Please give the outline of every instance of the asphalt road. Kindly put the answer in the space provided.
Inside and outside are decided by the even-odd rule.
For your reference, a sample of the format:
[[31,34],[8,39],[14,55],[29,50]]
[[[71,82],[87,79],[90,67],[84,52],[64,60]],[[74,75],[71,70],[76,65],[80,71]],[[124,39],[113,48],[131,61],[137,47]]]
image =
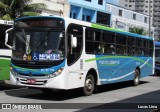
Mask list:
[[[98,87],[98,91],[92,95],[90,96],[82,96],[80,90],[78,89],[74,90],[60,91],[53,91],[52,93],[46,94],[42,93],[40,90],[34,89],[30,89],[23,87],[17,87],[2,83],[0,83],[0,103],[10,104],[11,103],[19,105],[30,105],[27,103],[34,103],[42,105],[43,108],[47,108],[49,109],[42,110],[38,110],[38,112],[54,112],[50,108],[54,109],[54,111],[60,111],[58,112],[65,111],[95,111],[95,112],[99,111],[118,112],[151,112],[160,106],[160,77],[154,76],[148,76],[148,77],[141,79],[140,85],[136,87],[132,86],[131,82],[127,82],[112,84],[102,86]],[[22,110],[19,109],[17,110],[0,110],[0,111],[7,112],[14,111],[18,112]],[[37,112],[37,110],[27,110],[30,112]]]

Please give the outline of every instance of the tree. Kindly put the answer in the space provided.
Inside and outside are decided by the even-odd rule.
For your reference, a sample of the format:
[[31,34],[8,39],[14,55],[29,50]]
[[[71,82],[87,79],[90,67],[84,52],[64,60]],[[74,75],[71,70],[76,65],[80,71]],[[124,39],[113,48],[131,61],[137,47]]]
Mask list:
[[38,9],[42,9],[46,8],[46,5],[42,3],[36,3],[30,4],[31,0],[0,0],[0,19],[5,20],[12,20],[19,17],[26,16],[35,16],[40,15],[37,12]]
[[131,28],[129,31],[132,33],[134,33],[142,35],[147,35],[147,31],[146,33],[142,28],[133,27],[135,28]]

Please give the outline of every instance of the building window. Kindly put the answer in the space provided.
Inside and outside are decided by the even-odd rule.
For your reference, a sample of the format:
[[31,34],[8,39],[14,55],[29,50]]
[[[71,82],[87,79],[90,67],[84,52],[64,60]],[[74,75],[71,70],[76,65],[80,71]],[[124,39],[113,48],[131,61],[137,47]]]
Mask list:
[[133,14],[133,19],[136,20],[136,14]]
[[103,0],[98,0],[98,4],[101,5],[103,5]]
[[70,11],[70,18],[72,18],[72,13]]
[[73,18],[76,19],[76,13],[73,13]]
[[147,23],[147,17],[144,17],[144,22]]
[[101,12],[98,11],[97,14],[97,23],[108,25],[110,25],[110,14]]
[[123,10],[119,9],[119,16],[122,16]]
[[86,1],[91,2],[91,0],[83,0]]
[[85,21],[85,15],[82,15],[82,20]]
[[86,17],[86,21],[90,22],[91,20],[91,18],[88,14]]
[[130,4],[129,7],[132,7]]

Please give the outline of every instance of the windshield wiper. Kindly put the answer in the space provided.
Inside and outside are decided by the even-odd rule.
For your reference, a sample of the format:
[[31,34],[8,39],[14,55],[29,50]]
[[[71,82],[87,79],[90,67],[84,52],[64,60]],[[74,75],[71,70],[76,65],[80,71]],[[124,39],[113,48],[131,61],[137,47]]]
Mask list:
[[[29,54],[31,52],[29,44],[30,44],[30,35],[25,35],[25,32],[23,30],[22,35],[20,35],[17,33],[16,32],[16,37],[18,37],[18,39],[26,45],[26,53]],[[25,38],[25,36],[26,36],[26,37]]]
[[16,33],[16,37],[18,37],[18,38],[21,42],[26,43],[25,39],[23,37]]

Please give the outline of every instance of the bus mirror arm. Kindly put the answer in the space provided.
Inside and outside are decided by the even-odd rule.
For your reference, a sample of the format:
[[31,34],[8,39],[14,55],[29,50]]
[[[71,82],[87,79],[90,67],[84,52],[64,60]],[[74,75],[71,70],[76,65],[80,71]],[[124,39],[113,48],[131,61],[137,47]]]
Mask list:
[[7,44],[8,42],[8,32],[12,30],[14,28],[9,28],[11,29],[6,30],[5,35],[5,44],[8,48],[12,49],[14,47]]

